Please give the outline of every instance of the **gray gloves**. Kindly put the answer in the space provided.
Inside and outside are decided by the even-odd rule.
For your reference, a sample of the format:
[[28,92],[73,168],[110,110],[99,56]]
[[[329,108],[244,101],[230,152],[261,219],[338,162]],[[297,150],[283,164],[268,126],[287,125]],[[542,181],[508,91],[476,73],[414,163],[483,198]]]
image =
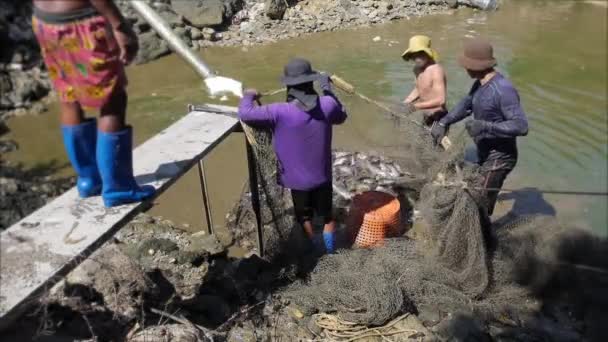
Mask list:
[[319,82],[319,86],[323,91],[327,91],[332,92],[330,75],[324,72],[321,72],[320,75],[318,82]]
[[431,129],[431,135],[433,139],[433,141],[435,145],[440,145],[443,138],[446,136],[447,132],[447,127],[443,124],[438,121],[433,124],[433,125]]
[[473,119],[466,122],[465,126],[469,135],[473,138],[474,138],[490,130],[490,123],[486,121]]

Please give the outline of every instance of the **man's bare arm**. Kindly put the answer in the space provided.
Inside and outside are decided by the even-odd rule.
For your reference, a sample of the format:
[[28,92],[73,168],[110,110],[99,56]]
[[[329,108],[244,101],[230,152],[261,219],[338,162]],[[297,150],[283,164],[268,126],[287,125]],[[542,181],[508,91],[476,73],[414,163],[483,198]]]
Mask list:
[[419,93],[417,88],[416,86],[406,98],[404,101],[404,103],[411,103],[415,101],[419,98]]
[[446,81],[444,72],[441,67],[437,67],[431,69],[432,85],[431,90],[428,96],[424,96],[428,98],[426,100],[417,102],[414,104],[417,110],[433,109],[439,107],[444,107],[446,103]]
[[137,37],[115,4],[113,0],[90,0],[92,6],[96,8],[99,13],[107,19],[113,30],[113,34],[120,48],[120,60],[125,64],[129,64],[133,59],[137,53],[138,49],[138,42]]
[[119,28],[121,24],[124,24],[125,20],[120,11],[113,1],[114,0],[89,0],[92,6],[104,17],[108,20],[113,29]]

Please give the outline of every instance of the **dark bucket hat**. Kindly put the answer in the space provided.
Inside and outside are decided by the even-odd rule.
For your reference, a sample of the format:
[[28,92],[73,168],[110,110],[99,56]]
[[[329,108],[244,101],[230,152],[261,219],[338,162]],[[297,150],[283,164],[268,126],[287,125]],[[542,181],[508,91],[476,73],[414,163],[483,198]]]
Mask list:
[[282,83],[287,86],[293,86],[297,85],[311,82],[315,81],[319,79],[320,75],[319,73],[313,70],[310,62],[304,59],[300,58],[292,58],[289,62],[284,68],[284,74],[281,79]]
[[474,71],[483,71],[495,67],[497,64],[496,59],[494,58],[492,45],[486,39],[480,38],[476,38],[465,41],[463,54],[458,59],[459,64],[466,69]]

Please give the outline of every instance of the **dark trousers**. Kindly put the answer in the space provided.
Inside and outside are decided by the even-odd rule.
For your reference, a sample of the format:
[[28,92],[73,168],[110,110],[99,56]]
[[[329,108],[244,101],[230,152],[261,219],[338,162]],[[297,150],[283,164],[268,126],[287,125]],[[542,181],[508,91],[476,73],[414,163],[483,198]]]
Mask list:
[[314,189],[308,190],[291,190],[292,197],[296,219],[301,224],[307,221],[312,221],[314,215],[323,217],[325,225],[333,220],[332,211],[332,204],[333,188],[331,183],[326,183]]
[[489,218],[493,213],[499,192],[499,189],[503,187],[504,182],[508,175],[512,170],[510,169],[500,169],[498,170],[482,170],[481,173],[480,178],[478,182],[477,187],[484,189],[493,189],[491,190],[482,190],[482,203],[480,203],[485,209]]

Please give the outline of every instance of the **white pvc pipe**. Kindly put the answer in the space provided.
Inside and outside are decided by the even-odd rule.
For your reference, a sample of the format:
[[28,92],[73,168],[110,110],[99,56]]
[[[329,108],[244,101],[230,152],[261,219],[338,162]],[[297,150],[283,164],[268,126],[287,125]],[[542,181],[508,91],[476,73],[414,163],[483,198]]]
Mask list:
[[203,78],[207,78],[215,76],[211,70],[198,55],[197,55],[175,34],[171,28],[145,1],[134,0],[129,2],[132,7],[152,26],[163,39],[167,41],[172,50],[186,60]]

